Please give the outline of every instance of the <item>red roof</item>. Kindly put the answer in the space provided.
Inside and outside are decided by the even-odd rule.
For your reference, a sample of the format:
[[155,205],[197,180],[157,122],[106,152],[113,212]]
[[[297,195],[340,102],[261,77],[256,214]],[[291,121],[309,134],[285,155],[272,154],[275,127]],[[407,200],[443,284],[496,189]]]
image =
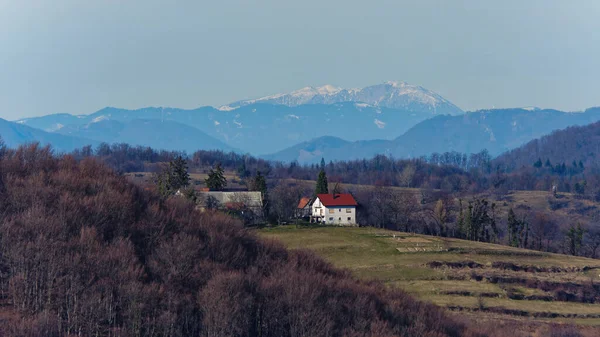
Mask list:
[[311,198],[307,197],[302,197],[297,207],[299,209],[303,209],[308,205],[311,200]]
[[332,206],[357,206],[357,203],[351,194],[318,194],[317,196],[323,205],[327,207]]

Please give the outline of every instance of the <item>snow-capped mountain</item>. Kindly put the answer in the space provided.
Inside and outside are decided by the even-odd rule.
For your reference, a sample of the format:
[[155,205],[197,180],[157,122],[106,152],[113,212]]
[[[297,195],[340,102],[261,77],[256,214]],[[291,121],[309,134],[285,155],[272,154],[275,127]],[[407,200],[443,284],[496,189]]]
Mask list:
[[344,89],[329,85],[318,87],[306,87],[289,93],[272,95],[260,98],[235,102],[219,108],[225,110],[235,109],[247,105],[259,103],[284,105],[292,107],[307,104],[331,104],[345,102],[358,102],[380,107],[399,109],[418,112],[427,112],[432,115],[449,114],[453,115],[462,114],[462,110],[452,103],[436,93],[423,87],[401,82],[390,81],[385,83],[366,87],[361,89]]

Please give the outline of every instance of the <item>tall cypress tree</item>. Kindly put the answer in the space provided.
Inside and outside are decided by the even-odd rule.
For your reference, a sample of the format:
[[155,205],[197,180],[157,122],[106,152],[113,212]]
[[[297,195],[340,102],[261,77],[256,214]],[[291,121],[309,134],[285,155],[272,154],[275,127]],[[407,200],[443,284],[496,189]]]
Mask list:
[[324,170],[322,169],[319,174],[317,181],[316,187],[315,194],[327,194],[329,193],[328,188],[328,183],[326,174]]

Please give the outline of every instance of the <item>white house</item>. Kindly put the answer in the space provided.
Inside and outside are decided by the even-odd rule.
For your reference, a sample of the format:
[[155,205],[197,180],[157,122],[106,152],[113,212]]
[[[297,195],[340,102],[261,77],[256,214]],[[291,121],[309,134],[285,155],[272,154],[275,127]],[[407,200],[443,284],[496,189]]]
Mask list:
[[315,222],[334,225],[340,225],[345,226],[352,225],[356,225],[356,209],[357,203],[351,194],[318,194],[311,207],[311,214],[310,221]]

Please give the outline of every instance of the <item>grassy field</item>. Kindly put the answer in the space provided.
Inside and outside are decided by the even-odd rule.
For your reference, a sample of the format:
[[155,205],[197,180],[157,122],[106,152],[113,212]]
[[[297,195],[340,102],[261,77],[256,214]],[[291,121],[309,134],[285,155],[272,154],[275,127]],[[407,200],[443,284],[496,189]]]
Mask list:
[[402,288],[420,298],[448,308],[453,311],[484,318],[493,315],[501,315],[506,318],[533,321],[574,322],[585,325],[600,325],[600,305],[583,303],[572,298],[567,301],[556,296],[558,292],[576,293],[591,288],[596,297],[600,288],[600,261],[596,260],[527,250],[491,244],[395,232],[371,228],[316,227],[304,226],[282,226],[257,230],[261,237],[279,240],[292,249],[311,249],[336,266],[349,269],[359,278],[380,280],[391,286]]

